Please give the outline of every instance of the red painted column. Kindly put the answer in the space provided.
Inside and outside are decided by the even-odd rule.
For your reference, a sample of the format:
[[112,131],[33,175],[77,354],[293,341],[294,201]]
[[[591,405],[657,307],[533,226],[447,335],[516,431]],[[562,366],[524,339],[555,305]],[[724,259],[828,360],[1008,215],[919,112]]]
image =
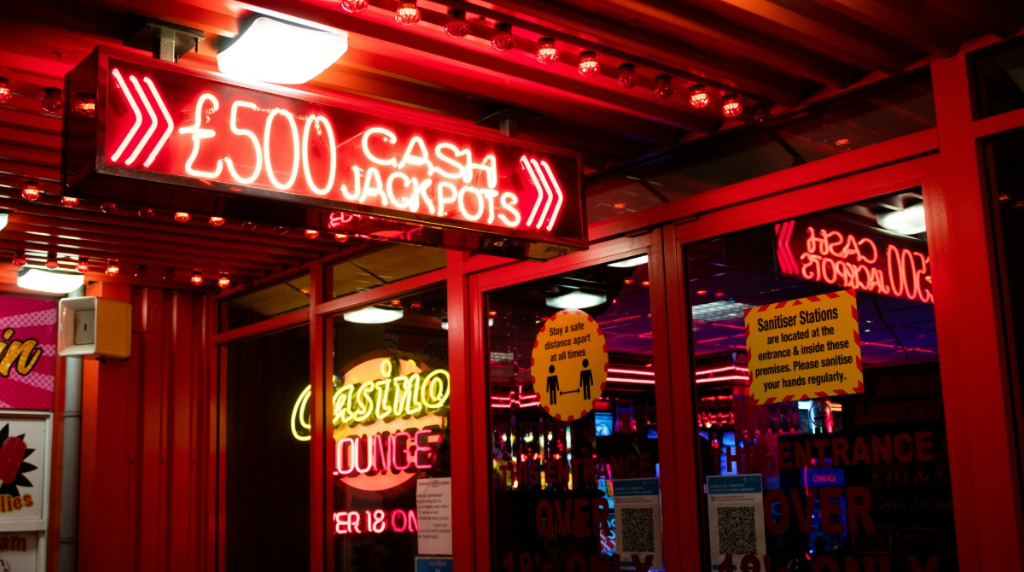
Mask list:
[[1020,491],[1016,487],[1016,467],[1011,453],[1015,439],[1004,359],[997,293],[996,267],[987,197],[982,177],[979,148],[974,136],[968,64],[963,54],[947,59],[934,58],[932,68],[940,147],[939,157],[932,163],[924,191],[939,347],[960,565],[963,570],[1024,570],[1024,530],[1021,525]]

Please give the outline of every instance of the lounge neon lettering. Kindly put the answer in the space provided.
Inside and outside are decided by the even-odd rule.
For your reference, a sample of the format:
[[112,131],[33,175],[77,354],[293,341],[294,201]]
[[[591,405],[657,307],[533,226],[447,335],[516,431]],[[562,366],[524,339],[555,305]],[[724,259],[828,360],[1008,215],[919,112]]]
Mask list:
[[348,435],[336,441],[335,468],[336,474],[341,477],[406,472],[417,472],[432,468],[436,454],[436,449],[442,438],[439,427],[433,426],[413,431],[399,431],[391,433],[386,432],[369,435]]

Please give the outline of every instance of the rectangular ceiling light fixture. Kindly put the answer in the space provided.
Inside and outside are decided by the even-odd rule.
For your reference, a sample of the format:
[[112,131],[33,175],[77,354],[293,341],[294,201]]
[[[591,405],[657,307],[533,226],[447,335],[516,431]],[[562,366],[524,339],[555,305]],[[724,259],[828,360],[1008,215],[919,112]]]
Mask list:
[[223,73],[251,80],[280,84],[302,84],[316,77],[341,57],[348,49],[348,36],[346,32],[321,30],[281,21],[263,16],[254,19],[227,48],[223,49],[217,56],[219,70]]

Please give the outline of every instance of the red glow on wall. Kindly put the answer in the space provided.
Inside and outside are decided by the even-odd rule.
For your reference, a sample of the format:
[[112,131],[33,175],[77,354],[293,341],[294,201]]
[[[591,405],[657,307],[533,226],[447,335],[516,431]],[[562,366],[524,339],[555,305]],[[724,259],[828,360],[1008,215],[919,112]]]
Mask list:
[[829,219],[805,221],[791,220],[776,224],[775,231],[779,263],[782,273],[812,281],[925,303],[932,303],[930,260],[923,245],[919,246],[917,242],[888,236],[880,232],[873,233],[867,228],[836,228],[843,223]]
[[502,142],[384,119],[379,114],[365,113],[249,88],[145,65],[110,59],[107,77],[107,98],[100,98],[96,119],[104,122],[105,162],[120,175],[203,188],[300,202],[313,206],[383,215],[437,226],[489,231],[577,245],[586,235],[580,198],[580,169],[576,158],[533,149],[517,142]]

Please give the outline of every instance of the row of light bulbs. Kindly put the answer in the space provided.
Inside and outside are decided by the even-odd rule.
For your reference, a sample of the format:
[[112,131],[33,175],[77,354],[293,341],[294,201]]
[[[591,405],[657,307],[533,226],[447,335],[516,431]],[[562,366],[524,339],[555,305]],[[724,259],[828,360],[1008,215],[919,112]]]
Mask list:
[[[64,100],[62,90],[58,88],[44,88],[44,96],[41,102],[42,109],[53,114],[58,114],[63,110]],[[13,98],[13,93],[10,87],[8,78],[4,77],[0,77],[0,104],[8,103]]]
[[[470,34],[470,25],[466,18],[466,11],[452,8],[448,13],[447,21],[444,30],[449,37],[460,39]],[[496,23],[490,44],[495,50],[503,52],[514,49],[516,40],[509,23]],[[420,22],[422,16],[415,0],[399,0],[394,18],[400,25],[411,26]],[[550,64],[560,59],[555,38],[543,37],[538,40],[535,56],[541,64]],[[586,50],[578,54],[577,69],[581,76],[589,78],[600,73],[601,66],[594,51]],[[618,68],[617,84],[624,89],[632,89],[640,83],[635,64],[623,63]],[[693,109],[704,109],[712,102],[706,87],[700,83],[689,87],[688,102]],[[724,96],[721,101],[721,113],[726,118],[734,118],[743,114],[744,108],[738,95],[731,93]],[[661,99],[669,99],[676,91],[669,74],[660,74],[655,79],[654,94]],[[753,122],[759,125],[767,125],[773,118],[766,104],[756,104],[753,110]],[[341,7],[347,12],[356,13],[366,10],[369,6],[369,0],[340,0]]]
[[[21,195],[23,199],[33,202],[39,200],[44,192],[37,181],[29,180],[23,184]],[[117,259],[108,259],[105,273],[109,276],[116,276],[120,274],[121,268]],[[12,260],[15,266],[22,267],[28,263],[24,250],[17,249]],[[80,256],[75,270],[84,274],[91,269],[88,256]],[[186,223],[192,219],[192,215],[185,211],[177,211],[172,215],[175,222]],[[80,201],[77,197],[63,195],[60,204],[69,208],[78,206]],[[232,285],[229,273],[221,272],[216,284],[221,288],[226,288]],[[201,269],[195,269],[190,279],[191,283],[200,287],[204,282]],[[46,267],[52,269],[58,268],[59,264],[56,253],[50,252],[47,258]],[[117,212],[118,208],[115,203],[101,203],[100,211],[109,214]],[[207,221],[211,226],[219,227],[227,223],[224,217],[210,216]],[[156,217],[156,212],[150,208],[141,208],[138,212],[140,217],[150,219]],[[351,235],[344,233],[333,233],[334,240],[339,243],[349,242]],[[321,233],[314,229],[305,229],[302,234],[309,239],[318,239]],[[135,277],[146,276],[147,270],[146,265],[139,265]],[[247,230],[256,230],[257,224],[250,222],[242,222],[241,227]],[[277,234],[285,234],[291,229],[279,225],[273,229]],[[167,276],[173,275],[173,268],[167,268]]]

